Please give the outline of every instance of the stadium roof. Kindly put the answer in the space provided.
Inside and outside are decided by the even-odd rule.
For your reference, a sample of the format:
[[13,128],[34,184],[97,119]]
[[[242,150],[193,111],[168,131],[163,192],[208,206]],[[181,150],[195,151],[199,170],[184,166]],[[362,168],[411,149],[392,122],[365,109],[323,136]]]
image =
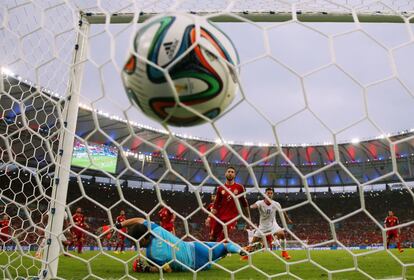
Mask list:
[[[335,153],[333,144],[311,146],[305,145],[287,145],[282,147],[283,154],[275,145],[245,145],[224,143],[199,139],[185,139],[180,136],[173,136],[170,140],[168,134],[136,124],[132,124],[118,118],[109,116],[101,112],[80,108],[76,133],[80,141],[86,140],[90,143],[116,145],[126,152],[125,157],[118,160],[118,170],[125,170],[125,161],[129,161],[131,168],[137,170],[145,164],[134,158],[134,153],[150,155],[152,160],[146,163],[145,176],[154,179],[160,178],[165,172],[164,159],[160,149],[165,147],[166,153],[173,164],[179,169],[190,169],[188,179],[199,184],[207,175],[205,163],[200,158],[199,153],[205,155],[206,162],[213,168],[224,168],[230,164],[241,168],[246,163],[252,165],[260,185],[263,180],[269,184],[293,186],[302,184],[298,175],[288,162],[295,164],[302,174],[310,174],[323,167],[318,184],[316,172],[311,185],[337,185],[353,183],[352,179],[345,181],[345,177],[351,177],[340,165],[330,166],[335,159]],[[64,99],[44,88],[38,87],[16,76],[3,74],[4,92],[1,93],[0,104],[3,111],[0,124],[0,134],[15,135],[19,140],[9,144],[15,146],[12,150],[19,150],[21,159],[31,158],[32,165],[42,166],[35,157],[42,157],[42,151],[36,148],[43,141],[31,132],[36,132],[48,139],[54,138],[53,143],[57,143],[57,132],[60,124],[58,120]],[[412,173],[410,164],[414,155],[414,132],[406,131],[393,136],[352,143],[338,144],[338,152],[340,160],[360,182],[366,182],[385,175],[392,172],[390,141],[402,141],[394,147],[400,174],[405,178],[412,178]],[[248,171],[242,171],[246,174],[239,174],[244,185],[251,185],[252,179]],[[132,170],[122,175],[133,177],[140,177]],[[22,128],[24,121],[32,131]],[[24,111],[25,121],[23,118],[22,109]],[[91,171],[86,174],[95,174]],[[25,154],[33,156],[21,156]]]

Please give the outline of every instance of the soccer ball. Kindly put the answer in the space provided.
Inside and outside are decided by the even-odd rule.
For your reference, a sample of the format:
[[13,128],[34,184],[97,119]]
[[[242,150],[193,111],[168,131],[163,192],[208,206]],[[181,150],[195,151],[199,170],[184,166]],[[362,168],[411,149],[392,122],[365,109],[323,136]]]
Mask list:
[[[188,14],[172,14],[153,18],[145,23],[136,34],[133,43],[132,50],[122,72],[123,83],[130,101],[137,106],[148,116],[160,122],[176,126],[190,126],[200,124],[206,121],[199,115],[203,115],[209,119],[214,119],[229,106],[234,98],[237,89],[236,76],[232,66],[236,66],[239,61],[237,51],[229,38],[221,31],[204,18]],[[167,69],[173,83],[169,83],[164,72],[159,69]],[[161,68],[154,67],[155,64]]]

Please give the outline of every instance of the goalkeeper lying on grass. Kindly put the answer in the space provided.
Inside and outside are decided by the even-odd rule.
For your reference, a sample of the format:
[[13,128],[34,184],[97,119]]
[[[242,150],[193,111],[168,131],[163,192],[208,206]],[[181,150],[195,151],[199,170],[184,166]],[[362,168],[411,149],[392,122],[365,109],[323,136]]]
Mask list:
[[[201,268],[203,270],[211,268],[211,263],[209,263],[209,251],[211,251],[211,260],[216,261],[224,257],[229,253],[237,253],[241,255],[246,255],[246,251],[250,252],[260,248],[260,243],[255,246],[251,246],[243,250],[241,247],[233,243],[201,242],[202,241],[190,242],[182,241],[177,237],[156,224],[152,223],[148,224],[146,220],[142,218],[132,218],[120,223],[115,223],[115,226],[119,229],[124,227],[128,227],[128,235],[138,240],[141,247],[146,249],[146,257],[153,263],[162,268],[164,272],[196,270]],[[133,270],[137,272],[159,272],[158,266],[146,264],[141,258],[137,258],[133,264]]]

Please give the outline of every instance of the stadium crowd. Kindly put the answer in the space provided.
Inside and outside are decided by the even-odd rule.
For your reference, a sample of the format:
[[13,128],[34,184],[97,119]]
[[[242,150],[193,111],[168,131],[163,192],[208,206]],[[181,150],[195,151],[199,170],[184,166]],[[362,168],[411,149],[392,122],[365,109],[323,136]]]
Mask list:
[[[414,213],[412,196],[407,191],[399,190],[388,190],[377,192],[365,192],[365,201],[367,213],[360,208],[360,199],[357,193],[312,193],[312,201],[319,208],[319,212],[310,202],[287,212],[294,223],[288,226],[289,230],[288,239],[294,240],[292,233],[299,239],[309,244],[317,244],[332,239],[332,234],[329,223],[325,217],[335,221],[334,226],[339,241],[346,246],[375,245],[382,245],[382,234],[377,224],[382,225],[388,210],[392,209],[403,223],[411,221]],[[142,211],[150,214],[150,219],[155,222],[159,222],[158,212],[162,207],[158,200],[157,191],[138,187],[122,186],[123,196],[128,202],[137,207],[140,211],[131,209],[126,203],[120,202],[120,196],[114,185],[100,183],[90,180],[84,180],[82,184],[87,195],[104,206],[110,208],[112,217],[108,217],[107,212],[81,195],[78,181],[70,180],[67,202],[72,215],[79,206],[85,215],[85,220],[89,227],[86,231],[94,233],[104,225],[109,224],[109,218],[115,220],[121,210],[126,210],[126,218],[141,215]],[[28,212],[9,200],[2,199],[0,212],[10,217],[10,232],[19,239],[22,245],[37,244],[42,235],[41,228],[45,226],[45,221],[44,217],[47,212],[47,205],[44,199],[38,201],[34,200],[27,206]],[[193,237],[202,240],[208,240],[208,230],[204,223],[207,216],[206,211],[200,208],[195,195],[189,191],[179,192],[160,190],[159,194],[167,206],[174,210],[177,215],[175,223],[176,234],[180,237],[186,235],[183,218],[187,217],[189,232]],[[284,207],[294,206],[306,201],[305,193],[277,193],[274,198]],[[414,225],[401,228],[401,242],[405,248],[413,246],[414,236]],[[241,244],[247,244],[247,235],[243,221],[238,221],[237,230],[230,236],[233,240]],[[263,198],[259,193],[248,193],[247,198],[249,205]],[[10,178],[1,177],[3,187],[22,184],[21,179],[10,183]],[[84,244],[90,246],[97,245],[97,241],[91,236],[87,235]],[[210,202],[210,193],[204,193],[202,199],[205,209]],[[116,240],[109,240],[103,239],[103,245],[116,246]],[[259,217],[257,212],[252,211],[252,221],[257,225]],[[38,227],[34,227],[29,221],[28,214]],[[356,213],[345,219],[340,218],[350,213]],[[18,201],[23,205],[28,201]],[[31,192],[37,193],[34,186]],[[27,193],[24,197],[32,196]]]

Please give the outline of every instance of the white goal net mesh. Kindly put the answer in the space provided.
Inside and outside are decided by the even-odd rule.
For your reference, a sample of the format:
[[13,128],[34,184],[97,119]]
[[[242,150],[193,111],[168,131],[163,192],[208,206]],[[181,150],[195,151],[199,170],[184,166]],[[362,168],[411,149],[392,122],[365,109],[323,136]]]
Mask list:
[[[413,1],[404,0],[281,1],[154,1],[53,1],[4,0],[0,4],[0,220],[0,278],[5,279],[120,279],[208,279],[302,279],[313,278],[367,279],[390,278],[407,279],[414,277],[414,258],[407,248],[414,245],[412,172],[414,136],[411,129],[414,110],[414,85],[411,66],[414,61]],[[175,12],[193,13],[209,18],[230,37],[239,53],[240,61],[236,68],[239,89],[231,106],[219,117],[199,127],[180,128],[164,126],[147,118],[131,104],[122,86],[121,75],[134,36],[144,21],[155,15]],[[277,216],[278,224],[284,228],[290,260],[280,255],[281,240],[263,241],[265,247],[250,254],[245,262],[233,254],[217,261],[209,257],[211,269],[195,268],[179,261],[175,251],[167,262],[173,267],[178,262],[187,272],[175,275],[167,273],[164,263],[151,260],[135,239],[113,226],[123,210],[127,218],[140,217],[157,224],[165,208],[175,215],[175,235],[184,242],[209,241],[209,227],[204,223],[209,214],[210,195],[225,181],[224,175],[228,166],[236,168],[236,181],[246,187],[246,193],[231,194],[232,199],[246,197],[249,206],[264,198],[264,189],[272,188],[283,209]],[[237,202],[239,216],[225,225],[236,223],[233,230],[224,230],[225,241],[231,241],[244,248],[248,243],[247,227],[258,229],[259,215],[253,208],[251,219],[242,213],[242,206]],[[383,223],[388,210],[394,210],[401,222],[393,228],[399,231],[401,244],[408,252],[404,256],[387,247],[387,233]],[[132,271],[136,257],[156,268],[154,273]],[[77,224],[78,207],[86,219]],[[174,244],[157,236],[174,250]],[[220,244],[208,250],[211,255]]]

